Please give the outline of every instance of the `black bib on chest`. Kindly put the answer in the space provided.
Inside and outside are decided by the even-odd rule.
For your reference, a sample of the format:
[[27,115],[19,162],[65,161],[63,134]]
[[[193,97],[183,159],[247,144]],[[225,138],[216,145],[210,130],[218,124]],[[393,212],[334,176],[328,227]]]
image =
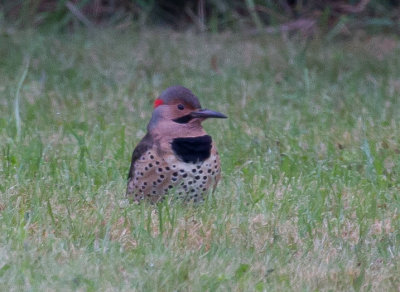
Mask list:
[[201,162],[205,160],[210,157],[210,153],[212,146],[212,140],[210,135],[206,135],[204,136],[196,137],[174,138],[171,144],[172,149],[177,156],[186,163],[194,163]]

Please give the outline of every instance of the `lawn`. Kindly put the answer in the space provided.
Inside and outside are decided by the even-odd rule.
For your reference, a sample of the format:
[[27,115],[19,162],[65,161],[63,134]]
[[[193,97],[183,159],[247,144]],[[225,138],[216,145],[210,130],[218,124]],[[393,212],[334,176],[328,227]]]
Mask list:
[[[150,30],[142,32],[100,31],[84,31],[71,34],[58,34],[11,30],[0,34],[0,291],[59,291],[150,290],[171,291],[302,291],[362,290],[398,291],[400,287],[400,42],[395,35],[369,35],[359,32],[350,38],[329,40],[323,37],[250,35],[233,33],[209,34],[179,33],[163,30]],[[203,106],[226,114],[229,119],[205,121],[204,126],[216,143],[221,156],[223,177],[215,193],[199,206],[167,201],[159,204],[123,204],[127,176],[132,150],[145,133],[154,100],[163,89],[175,84],[185,85],[198,95]]]

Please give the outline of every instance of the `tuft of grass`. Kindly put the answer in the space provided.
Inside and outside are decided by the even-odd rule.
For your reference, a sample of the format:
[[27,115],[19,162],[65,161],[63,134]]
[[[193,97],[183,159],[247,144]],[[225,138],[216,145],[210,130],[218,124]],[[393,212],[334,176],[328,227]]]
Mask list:
[[[169,290],[240,290],[263,291],[280,290],[397,290],[400,286],[399,245],[400,173],[399,39],[392,35],[359,36],[340,41],[259,35],[255,37],[232,33],[199,35],[154,30],[120,33],[105,31],[82,31],[72,35],[18,31],[0,36],[0,97],[0,290]],[[230,119],[222,121],[207,121],[204,125],[217,144],[222,160],[223,178],[215,193],[199,206],[189,206],[176,202],[122,206],[131,151],[144,134],[152,109],[152,102],[162,90],[173,84],[181,84],[193,90],[199,97],[203,106],[226,113]],[[21,61],[26,55],[30,56],[29,70]]]
[[17,90],[16,88],[15,101],[14,112],[16,125],[17,135],[17,139],[19,139],[21,134],[21,122],[19,105],[20,103],[20,91],[27,74],[29,66],[29,59],[26,63],[24,70],[20,79],[18,83]]

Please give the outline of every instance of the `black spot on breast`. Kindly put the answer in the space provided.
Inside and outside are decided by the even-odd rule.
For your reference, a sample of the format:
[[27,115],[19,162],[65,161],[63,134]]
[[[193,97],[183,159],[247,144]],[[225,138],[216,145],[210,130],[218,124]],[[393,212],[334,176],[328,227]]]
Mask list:
[[210,153],[212,145],[212,138],[208,135],[197,137],[193,137],[177,138],[173,139],[172,144],[171,142],[172,149],[178,157],[182,160],[187,163],[194,163],[201,162],[205,160],[210,157]]

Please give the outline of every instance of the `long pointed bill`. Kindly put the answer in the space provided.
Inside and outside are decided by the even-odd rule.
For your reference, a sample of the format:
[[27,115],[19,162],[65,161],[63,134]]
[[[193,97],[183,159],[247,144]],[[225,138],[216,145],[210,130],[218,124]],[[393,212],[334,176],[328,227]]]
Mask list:
[[226,118],[228,117],[219,112],[207,109],[200,109],[196,111],[193,111],[190,115],[191,117],[196,118]]

